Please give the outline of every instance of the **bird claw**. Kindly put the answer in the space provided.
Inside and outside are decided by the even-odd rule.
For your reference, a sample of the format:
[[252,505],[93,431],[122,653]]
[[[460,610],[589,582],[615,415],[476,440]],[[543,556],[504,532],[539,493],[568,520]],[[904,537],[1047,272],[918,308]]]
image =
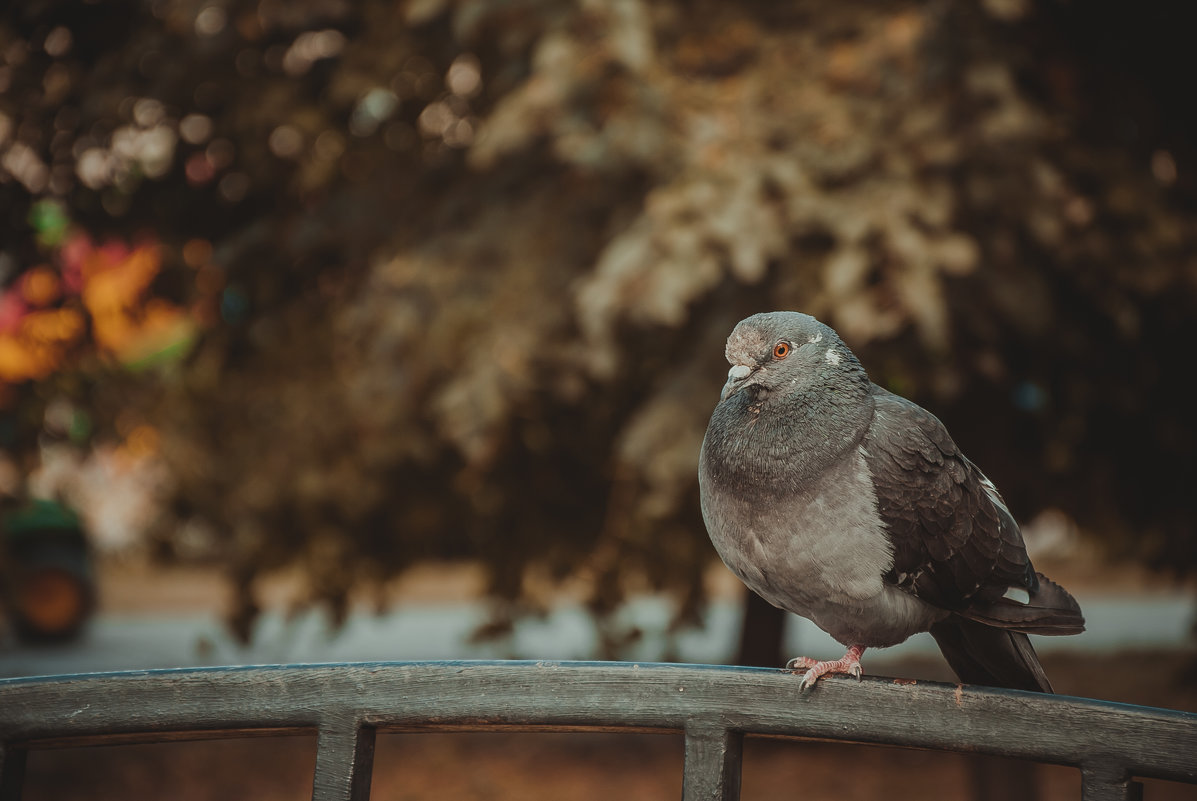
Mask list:
[[805,670],[799,685],[800,692],[804,692],[814,687],[820,677],[829,673],[837,673],[849,675],[860,681],[863,676],[863,669],[859,660],[865,649],[858,646],[852,646],[841,660],[823,662],[807,657],[795,657],[787,662],[786,669],[792,671]]
[[800,669],[807,669],[815,667],[819,661],[803,656],[793,658],[786,663],[786,670],[796,671]]

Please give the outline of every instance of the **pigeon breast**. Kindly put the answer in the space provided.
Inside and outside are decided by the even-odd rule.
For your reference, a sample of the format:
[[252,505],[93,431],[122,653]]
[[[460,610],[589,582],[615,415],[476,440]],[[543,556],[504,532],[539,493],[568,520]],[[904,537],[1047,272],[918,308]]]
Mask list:
[[719,451],[704,444],[700,472],[702,511],[711,540],[724,563],[743,583],[771,604],[808,618],[842,643],[878,647],[899,643],[943,617],[943,613],[882,581],[893,565],[893,550],[881,519],[865,457],[859,444],[796,488],[793,483],[763,484],[727,465],[715,466],[712,457]]

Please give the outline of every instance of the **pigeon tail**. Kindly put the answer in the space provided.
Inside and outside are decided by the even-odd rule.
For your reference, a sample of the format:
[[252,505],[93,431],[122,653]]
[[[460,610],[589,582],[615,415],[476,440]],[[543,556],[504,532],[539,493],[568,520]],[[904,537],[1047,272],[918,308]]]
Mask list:
[[1003,597],[987,604],[975,604],[964,610],[959,610],[958,614],[980,623],[1025,634],[1050,635],[1070,635],[1084,632],[1085,621],[1078,603],[1065,589],[1040,573],[1036,573],[1037,586],[1025,602],[1016,598]]
[[1026,634],[994,627],[955,615],[951,615],[931,627],[930,631],[950,666],[961,682],[1013,689],[1053,693],[1052,687]]

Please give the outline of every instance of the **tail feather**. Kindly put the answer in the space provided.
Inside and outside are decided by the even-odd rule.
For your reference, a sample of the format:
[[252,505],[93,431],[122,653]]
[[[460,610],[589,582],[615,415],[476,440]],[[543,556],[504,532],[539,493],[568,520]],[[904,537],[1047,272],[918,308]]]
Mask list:
[[1037,585],[1026,602],[1003,597],[986,604],[976,604],[958,613],[978,622],[1027,634],[1052,635],[1069,635],[1084,632],[1085,621],[1078,603],[1065,589],[1041,574],[1036,573]]
[[994,627],[953,614],[929,629],[947,661],[961,682],[1013,689],[1052,693],[1053,689],[1026,634]]

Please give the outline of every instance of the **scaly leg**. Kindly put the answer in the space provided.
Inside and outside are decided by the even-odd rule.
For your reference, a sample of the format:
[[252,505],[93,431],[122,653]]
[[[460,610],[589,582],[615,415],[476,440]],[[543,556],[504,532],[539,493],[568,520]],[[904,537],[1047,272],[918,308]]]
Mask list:
[[790,670],[805,670],[800,686],[800,692],[813,687],[818,678],[828,673],[840,673],[852,675],[859,680],[864,673],[859,660],[867,648],[857,645],[851,645],[842,659],[834,661],[819,661],[806,657],[796,657],[787,663],[786,668]]

